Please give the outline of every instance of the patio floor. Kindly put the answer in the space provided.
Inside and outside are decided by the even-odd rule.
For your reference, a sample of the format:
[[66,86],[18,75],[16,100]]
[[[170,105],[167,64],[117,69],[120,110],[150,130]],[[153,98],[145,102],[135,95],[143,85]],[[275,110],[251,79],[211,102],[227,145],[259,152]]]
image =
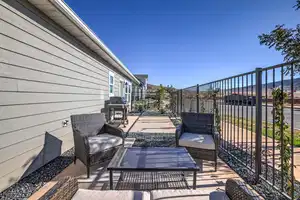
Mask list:
[[[73,163],[65,169],[59,174],[51,181],[33,195],[32,195],[31,199],[35,199],[43,194],[59,179],[63,177],[68,176],[76,177],[78,180],[80,188],[98,190],[106,190],[109,188],[108,184],[109,178],[109,174],[106,169],[108,162],[101,165],[92,167],[91,172],[90,178],[87,178],[86,172],[86,168],[78,159],[75,166]],[[197,176],[197,189],[203,190],[208,194],[218,188],[225,189],[225,183],[228,178],[240,179],[240,177],[220,159],[218,159],[218,168],[217,172],[214,172],[214,167],[212,162],[196,160],[200,167],[200,171]],[[150,134],[168,133],[173,134],[175,133],[175,128],[168,116],[129,116],[129,123],[127,127],[123,128],[124,132],[129,132],[129,136],[131,132],[140,132]],[[125,146],[131,146],[135,143],[135,138],[130,138],[126,137]],[[186,174],[186,179],[189,186],[192,186],[192,174]],[[116,185],[119,175],[118,173],[114,173],[114,185]],[[170,185],[170,181],[166,181],[165,186]]]

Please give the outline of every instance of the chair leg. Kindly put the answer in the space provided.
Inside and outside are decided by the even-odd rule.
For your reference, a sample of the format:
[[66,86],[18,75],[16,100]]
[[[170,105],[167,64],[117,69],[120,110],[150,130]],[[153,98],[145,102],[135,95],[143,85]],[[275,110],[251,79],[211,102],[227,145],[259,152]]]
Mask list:
[[217,159],[215,162],[215,173],[217,170]]
[[218,156],[217,158],[217,154],[216,152],[215,159],[215,173],[217,170],[217,162]]
[[76,164],[76,159],[77,159],[75,155],[74,157],[74,161],[73,159],[74,164]]
[[87,178],[91,177],[90,176],[90,168],[91,167],[87,166]]

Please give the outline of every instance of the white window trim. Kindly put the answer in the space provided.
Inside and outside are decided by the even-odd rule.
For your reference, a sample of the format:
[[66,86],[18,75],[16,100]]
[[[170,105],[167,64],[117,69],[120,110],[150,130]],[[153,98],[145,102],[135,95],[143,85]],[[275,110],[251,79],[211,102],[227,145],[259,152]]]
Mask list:
[[[120,78],[119,81],[119,85],[121,81],[123,83],[120,88],[120,84],[119,87],[119,94],[118,95],[122,97],[124,96],[125,94],[124,87],[123,87],[125,83],[124,79]],[[121,90],[121,95],[120,93]],[[122,95],[123,93],[123,96]]]
[[[108,80],[109,86],[108,90],[109,88],[109,97],[114,96],[114,88],[115,80],[114,73],[110,71],[109,72]],[[113,83],[110,82],[110,78],[112,75],[113,79]],[[111,84],[113,86],[112,89],[113,87],[112,92],[111,94],[110,89]]]
[[[126,88],[125,89],[124,94],[124,96],[128,95],[127,96],[126,102],[127,100],[130,105],[131,101],[132,96],[131,98],[132,90],[132,83],[129,81],[125,80],[125,87],[126,87],[126,85],[126,83],[129,87],[128,87],[127,88],[127,92],[126,93]],[[130,87],[130,92],[129,94],[129,91],[128,93]]]

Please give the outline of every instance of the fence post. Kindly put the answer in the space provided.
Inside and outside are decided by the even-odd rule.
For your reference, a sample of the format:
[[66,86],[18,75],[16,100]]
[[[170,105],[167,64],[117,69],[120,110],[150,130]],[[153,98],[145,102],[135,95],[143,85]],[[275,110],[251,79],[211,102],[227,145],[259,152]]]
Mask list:
[[197,96],[196,94],[197,102],[197,106],[196,104],[197,108],[197,113],[199,113],[199,84],[197,84]]
[[256,91],[255,89],[256,95],[256,111],[255,130],[255,134],[256,132],[255,139],[255,179],[257,183],[259,180],[259,176],[261,173],[261,151],[262,143],[261,145],[262,139],[262,68],[256,68],[256,80],[255,85],[256,83]]
[[181,88],[180,93],[180,100],[181,98],[180,103],[180,115],[181,117],[183,103],[183,99],[182,98],[183,94],[183,90]]

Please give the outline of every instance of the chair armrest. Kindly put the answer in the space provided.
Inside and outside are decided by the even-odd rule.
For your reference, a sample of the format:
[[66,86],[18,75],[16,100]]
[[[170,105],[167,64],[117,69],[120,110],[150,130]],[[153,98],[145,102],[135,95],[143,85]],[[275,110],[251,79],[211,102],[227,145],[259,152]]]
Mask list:
[[259,196],[252,191],[242,182],[237,180],[229,179],[226,182],[225,188],[226,194],[231,200],[241,200],[239,199],[248,200],[259,200],[260,198]]
[[124,132],[121,128],[117,128],[110,125],[106,123],[103,128],[103,132],[116,136],[121,137],[123,141],[123,145],[124,143]]
[[85,136],[80,130],[75,127],[73,127],[74,146],[75,148],[75,156],[81,160],[84,164],[87,164],[87,162],[89,155],[89,151],[90,151],[89,147],[88,136]]
[[183,132],[183,125],[181,124],[176,127],[175,137],[176,141],[176,145],[179,146],[179,140]]

